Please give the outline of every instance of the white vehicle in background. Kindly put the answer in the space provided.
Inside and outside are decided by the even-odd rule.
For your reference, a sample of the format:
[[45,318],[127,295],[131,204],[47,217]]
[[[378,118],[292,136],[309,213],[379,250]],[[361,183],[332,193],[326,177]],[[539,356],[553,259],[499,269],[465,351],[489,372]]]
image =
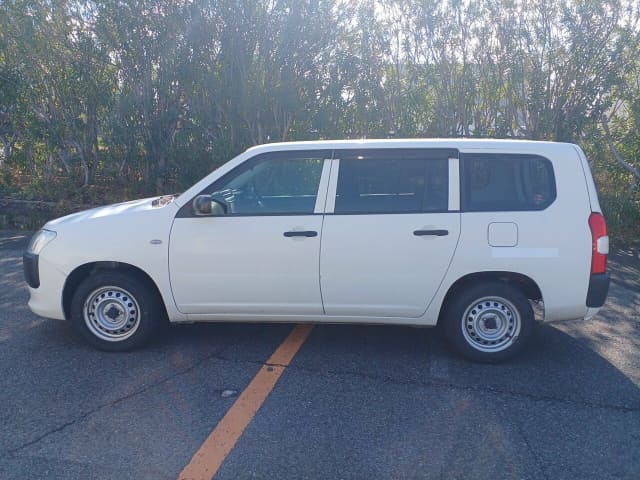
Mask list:
[[50,221],[33,238],[23,259],[32,312],[44,317],[69,320],[96,348],[118,351],[142,346],[164,322],[231,321],[366,323],[430,326],[442,323],[448,339],[459,352],[473,360],[495,362],[517,354],[530,336],[535,317],[530,301],[542,301],[545,322],[594,317],[605,301],[610,280],[606,270],[609,239],[587,160],[578,146],[560,143],[492,140],[365,140],[279,143],[256,146],[239,155],[178,196],[134,201],[86,211]]

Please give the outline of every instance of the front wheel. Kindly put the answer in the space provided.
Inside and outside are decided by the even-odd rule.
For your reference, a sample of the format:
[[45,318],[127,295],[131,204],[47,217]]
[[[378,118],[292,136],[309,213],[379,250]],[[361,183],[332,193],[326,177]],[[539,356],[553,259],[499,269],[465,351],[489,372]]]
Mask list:
[[444,311],[445,333],[452,346],[461,354],[474,361],[493,363],[505,360],[518,353],[526,343],[532,332],[534,320],[534,314],[530,303],[520,290],[509,285],[495,282],[480,284],[459,291]]
[[164,316],[159,300],[144,278],[136,275],[113,271],[104,271],[91,275],[79,286],[74,294],[71,305],[71,323],[91,345],[101,350],[110,351],[124,351],[144,346],[163,322]]

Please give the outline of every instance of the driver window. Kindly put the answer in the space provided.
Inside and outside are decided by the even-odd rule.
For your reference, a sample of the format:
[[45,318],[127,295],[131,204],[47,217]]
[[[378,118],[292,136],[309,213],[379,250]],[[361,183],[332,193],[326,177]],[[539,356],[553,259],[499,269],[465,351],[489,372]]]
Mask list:
[[229,175],[212,185],[212,197],[226,205],[229,214],[250,215],[291,214],[312,214],[315,206],[320,179],[325,158],[329,158],[321,152],[282,152],[262,155],[248,161]]

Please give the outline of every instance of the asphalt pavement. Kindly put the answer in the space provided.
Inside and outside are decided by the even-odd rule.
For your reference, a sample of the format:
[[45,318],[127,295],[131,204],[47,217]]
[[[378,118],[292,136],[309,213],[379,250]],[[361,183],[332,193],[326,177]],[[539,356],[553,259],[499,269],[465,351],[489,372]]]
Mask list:
[[[595,319],[537,326],[531,343],[518,358],[501,365],[474,365],[448,350],[437,330],[381,326],[317,325],[222,465],[215,478],[375,479],[402,478],[449,479],[639,479],[640,475],[640,264],[636,252],[618,251],[611,258],[612,284],[607,305]],[[28,311],[28,291],[22,279],[21,253],[27,242],[26,234],[3,232],[0,238],[0,479],[175,479],[292,328],[288,325],[212,324],[173,326],[145,350],[121,355],[91,350],[65,322],[41,319]]]

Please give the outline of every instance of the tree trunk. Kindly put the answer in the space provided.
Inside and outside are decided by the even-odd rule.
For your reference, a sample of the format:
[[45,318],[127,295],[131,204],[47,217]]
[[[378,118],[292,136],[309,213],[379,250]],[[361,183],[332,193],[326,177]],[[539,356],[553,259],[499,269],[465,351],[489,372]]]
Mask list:
[[166,157],[164,152],[160,150],[156,155],[157,162],[156,163],[157,168],[156,172],[155,187],[155,193],[159,195],[165,193],[164,190],[166,186],[166,174],[167,176],[166,168]]
[[[603,114],[601,117],[601,122],[605,134],[605,138],[612,154],[618,163],[630,173],[633,175],[633,185],[637,184],[640,179],[640,170],[629,163],[625,160],[619,152],[614,143],[613,138],[609,126],[607,117]],[[632,190],[634,188],[632,185]]]

